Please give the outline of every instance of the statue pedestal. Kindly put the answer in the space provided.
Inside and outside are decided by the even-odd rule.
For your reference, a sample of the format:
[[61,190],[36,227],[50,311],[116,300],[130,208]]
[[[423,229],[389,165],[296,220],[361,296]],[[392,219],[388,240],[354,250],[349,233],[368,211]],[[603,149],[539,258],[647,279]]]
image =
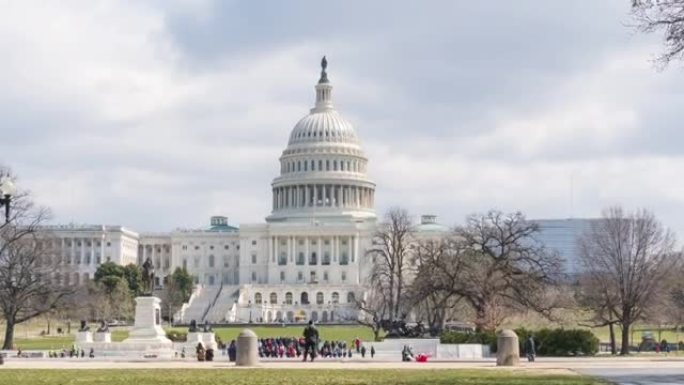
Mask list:
[[93,336],[91,332],[89,331],[79,331],[77,333],[75,342],[78,344],[81,343],[92,343],[93,341]]
[[211,349],[215,351],[219,350],[218,349],[218,345],[215,339],[215,333],[213,332],[203,332],[202,335],[202,342],[206,350]]
[[153,349],[164,348],[170,348],[173,342],[167,338],[165,333],[161,326],[161,314],[160,299],[152,296],[135,297],[136,305],[134,326],[129,334],[129,338],[123,341],[124,344],[134,344],[142,346],[146,346]]
[[194,347],[195,346],[201,342],[204,346],[203,336],[201,332],[188,332],[187,335],[186,341],[187,345],[192,343]]
[[111,343],[111,333],[109,332],[95,332],[93,335],[93,342],[98,342]]

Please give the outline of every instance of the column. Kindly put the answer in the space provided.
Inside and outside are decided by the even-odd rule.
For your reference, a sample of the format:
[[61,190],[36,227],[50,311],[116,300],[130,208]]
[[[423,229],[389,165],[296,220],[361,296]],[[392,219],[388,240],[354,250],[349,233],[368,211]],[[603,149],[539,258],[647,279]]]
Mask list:
[[318,239],[317,243],[318,243],[317,259],[322,259],[322,237],[319,236]]
[[306,237],[305,240],[305,263],[310,257],[311,252],[310,247],[310,237]]
[[273,237],[274,247],[274,253],[278,259],[280,258],[279,251],[279,240],[277,236],[275,236]]
[[291,253],[292,257],[290,261],[293,262],[294,258],[296,258],[296,239],[295,235],[290,237],[291,241]]
[[95,259],[95,253],[96,239],[91,239],[90,258],[90,265],[94,265],[96,264]]
[[315,185],[312,185],[313,200],[312,201],[312,207],[315,207],[317,204],[317,185],[313,184]]
[[339,238],[338,236],[334,236],[333,241],[333,256],[332,260],[333,262],[337,262],[339,259],[339,249],[338,244]]
[[355,262],[355,258],[353,254],[352,245],[352,241],[353,243],[355,238],[354,236],[350,236],[347,241],[348,245],[348,255],[351,260],[351,262]]
[[309,207],[310,205],[310,187],[309,185],[305,185],[304,193],[305,199],[305,207]]
[[273,252],[273,238],[271,237],[269,237],[268,247],[268,251],[269,259],[274,263],[276,262],[276,258]]
[[292,262],[292,258],[291,241],[291,237],[288,236],[287,239],[287,257],[288,261]]

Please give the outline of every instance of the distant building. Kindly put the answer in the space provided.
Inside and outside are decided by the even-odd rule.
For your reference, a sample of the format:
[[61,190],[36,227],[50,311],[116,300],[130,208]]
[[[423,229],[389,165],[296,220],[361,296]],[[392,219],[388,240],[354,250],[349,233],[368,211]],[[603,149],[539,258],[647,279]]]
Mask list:
[[579,274],[582,270],[579,251],[578,242],[579,238],[592,229],[592,224],[600,219],[572,218],[570,219],[539,219],[530,221],[539,225],[540,232],[534,237],[552,251],[558,252],[565,262],[565,273],[571,276]]

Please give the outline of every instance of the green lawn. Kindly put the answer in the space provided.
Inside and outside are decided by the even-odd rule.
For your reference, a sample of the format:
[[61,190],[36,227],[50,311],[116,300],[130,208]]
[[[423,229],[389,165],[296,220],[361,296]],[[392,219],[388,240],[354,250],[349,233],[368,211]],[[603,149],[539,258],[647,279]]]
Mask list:
[[258,369],[238,370],[193,369],[187,370],[132,369],[128,370],[1,370],[0,384],[25,385],[57,384],[120,385],[136,384],[191,385],[221,384],[242,385],[320,385],[363,385],[368,384],[431,385],[485,385],[573,385],[608,384],[601,381],[587,377],[571,375],[548,375],[502,370],[359,370]]
[[[355,338],[360,338],[364,341],[370,341],[374,338],[371,329],[361,326],[320,326],[319,331],[321,338],[325,340],[342,340],[350,342]],[[74,336],[62,336],[38,337],[30,338],[15,338],[15,342],[16,346],[24,350],[38,350],[42,349],[51,350],[71,347],[74,342]],[[271,327],[263,326],[254,326],[249,328],[254,331],[259,337],[283,337],[292,336],[297,337],[301,336],[304,326],[275,326]],[[244,327],[223,327],[214,329],[216,335],[226,342],[237,338],[237,336]],[[112,328],[112,341],[121,341],[128,337],[128,331],[120,329]],[[187,331],[186,327],[180,328],[168,328],[165,330],[172,330]]]
[[[357,337],[365,341],[373,341],[373,334],[371,329],[363,326],[318,326],[321,340],[341,340],[350,342]],[[305,325],[300,326],[252,326],[248,328],[254,331],[260,338],[283,337],[301,337]],[[233,339],[237,339],[237,335],[246,327],[241,326],[239,327],[223,327],[214,329],[216,336],[221,338],[224,342],[228,342]],[[180,331],[187,331],[187,328],[171,328]]]

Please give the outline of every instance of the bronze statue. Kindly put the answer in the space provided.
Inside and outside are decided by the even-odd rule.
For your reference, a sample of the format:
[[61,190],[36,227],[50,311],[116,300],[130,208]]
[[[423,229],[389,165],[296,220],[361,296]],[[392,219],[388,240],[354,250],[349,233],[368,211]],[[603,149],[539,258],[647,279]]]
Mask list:
[[203,328],[203,332],[212,332],[213,330],[209,321],[205,321],[204,327]]
[[198,329],[197,325],[196,320],[192,320],[189,327],[188,332],[198,332],[199,329]]
[[327,77],[326,68],[327,70],[327,60],[325,56],[324,56],[321,61],[321,69],[322,67],[321,76],[319,80],[319,83],[328,83],[329,81]]
[[85,320],[81,320],[80,322],[80,326],[81,325],[79,330],[80,332],[89,331],[90,329],[91,328],[87,325],[87,321]]
[[154,281],[155,277],[155,273],[154,266],[151,259],[150,260],[149,256],[143,264],[142,269],[143,293],[145,295],[152,295],[155,285]]
[[107,324],[103,319],[102,321],[101,319],[99,329],[98,327],[97,332],[109,332],[109,329]]

